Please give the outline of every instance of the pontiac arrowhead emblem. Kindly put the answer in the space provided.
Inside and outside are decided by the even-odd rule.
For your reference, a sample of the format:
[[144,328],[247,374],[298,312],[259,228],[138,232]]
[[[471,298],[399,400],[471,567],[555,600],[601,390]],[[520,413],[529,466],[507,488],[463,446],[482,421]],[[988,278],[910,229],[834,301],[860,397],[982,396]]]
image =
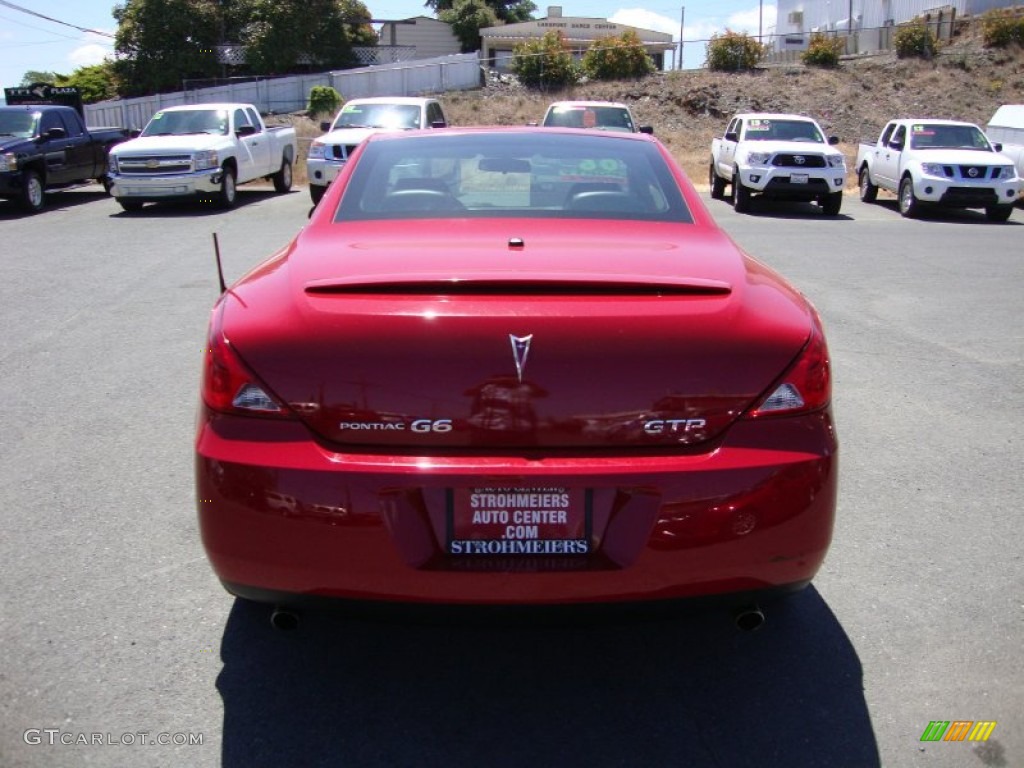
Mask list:
[[518,380],[521,384],[523,380],[523,372],[526,364],[532,338],[532,334],[520,337],[510,334],[509,336],[513,352],[517,373]]

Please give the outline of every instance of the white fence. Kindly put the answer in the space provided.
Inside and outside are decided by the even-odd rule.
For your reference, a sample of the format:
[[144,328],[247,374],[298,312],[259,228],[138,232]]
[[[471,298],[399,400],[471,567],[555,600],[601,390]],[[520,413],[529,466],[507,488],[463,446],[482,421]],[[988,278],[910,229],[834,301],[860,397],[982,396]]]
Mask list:
[[262,113],[283,113],[304,110],[307,105],[309,93],[313,86],[332,86],[346,99],[376,96],[407,96],[478,88],[481,84],[481,66],[477,52],[317,74],[262,79],[139,98],[107,101],[85,106],[86,121],[89,126],[119,126],[142,129],[154,113],[165,107],[191,103],[230,102],[253,103]]

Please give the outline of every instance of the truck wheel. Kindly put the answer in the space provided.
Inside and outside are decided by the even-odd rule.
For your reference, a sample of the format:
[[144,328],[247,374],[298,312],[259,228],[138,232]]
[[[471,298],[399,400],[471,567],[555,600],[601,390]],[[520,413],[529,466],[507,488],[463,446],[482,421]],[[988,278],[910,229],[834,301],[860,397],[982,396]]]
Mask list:
[[23,209],[30,213],[36,213],[42,210],[45,200],[45,191],[43,183],[40,176],[37,171],[31,170],[26,170],[23,175],[21,194],[20,201]]
[[720,178],[715,170],[713,159],[709,167],[709,176],[710,194],[712,199],[720,200],[724,198],[725,189],[727,185],[725,180]]
[[828,195],[820,201],[821,207],[824,214],[830,216],[835,216],[839,214],[842,206],[843,192],[836,192]]
[[901,215],[907,218],[915,218],[920,215],[921,210],[921,206],[915,195],[913,188],[913,182],[910,176],[902,178],[899,188],[899,208]]
[[861,168],[859,175],[859,188],[861,201],[868,203],[872,203],[877,199],[878,187],[871,182],[868,168],[866,165]]
[[991,222],[1006,222],[1009,218],[1013,210],[1013,205],[997,205],[985,208],[986,219]]
[[273,180],[275,191],[279,193],[286,193],[292,188],[292,165],[289,159],[286,157],[282,159],[282,164],[280,170],[273,175]]
[[224,165],[222,171],[222,176],[221,189],[217,196],[217,202],[219,206],[224,209],[229,209],[235,206],[237,198],[236,177],[234,169],[228,165]]
[[144,204],[142,201],[122,198],[117,201],[124,211],[129,212],[136,212],[142,209]]
[[745,213],[750,211],[751,205],[751,191],[743,185],[740,180],[740,176],[738,170],[734,172],[732,187],[732,199],[734,210],[739,213]]
[[311,184],[309,187],[310,196],[314,206],[319,203],[326,191],[326,187]]

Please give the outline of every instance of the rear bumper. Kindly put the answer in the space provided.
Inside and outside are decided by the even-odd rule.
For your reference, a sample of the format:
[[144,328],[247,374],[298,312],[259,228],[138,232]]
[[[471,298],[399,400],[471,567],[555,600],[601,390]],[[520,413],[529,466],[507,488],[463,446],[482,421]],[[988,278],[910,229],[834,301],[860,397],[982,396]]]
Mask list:
[[112,184],[110,192],[115,198],[126,198],[144,201],[153,201],[174,198],[188,198],[201,195],[210,195],[220,191],[222,172],[220,167],[186,174],[150,176],[116,174],[109,177]]
[[[809,581],[821,565],[831,538],[836,497],[836,443],[829,411],[797,418],[738,423],[712,452],[696,455],[519,458],[486,456],[428,457],[337,453],[312,441],[302,424],[215,415],[203,409],[198,430],[196,460],[198,516],[203,543],[216,575],[236,594],[275,602],[320,597],[411,603],[526,605],[661,600],[770,590]],[[482,487],[585,488],[592,492],[594,520],[590,555],[460,557],[446,554],[446,490]]]

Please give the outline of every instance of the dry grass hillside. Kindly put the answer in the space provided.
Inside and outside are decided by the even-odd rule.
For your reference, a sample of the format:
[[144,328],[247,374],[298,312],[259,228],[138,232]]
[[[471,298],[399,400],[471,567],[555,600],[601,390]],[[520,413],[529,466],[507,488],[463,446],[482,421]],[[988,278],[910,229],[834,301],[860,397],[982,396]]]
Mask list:
[[[696,183],[705,185],[711,138],[722,133],[729,115],[741,111],[795,112],[817,118],[829,134],[840,137],[840,147],[853,162],[861,138],[875,138],[889,118],[917,116],[966,120],[984,125],[999,105],[1024,102],[1024,51],[1018,49],[985,50],[978,41],[965,34],[944,48],[933,60],[899,59],[892,53],[845,59],[837,70],[809,68],[799,64],[766,68],[740,74],[693,71],[661,73],[639,81],[591,83],[556,92],[533,92],[503,78],[475,91],[446,93],[439,96],[452,125],[520,125],[540,120],[549,102],[560,99],[595,99],[621,101],[631,105],[640,123],[654,125],[656,136],[667,145]],[[320,133],[313,119],[291,116],[304,140],[299,150],[303,157],[309,140]],[[295,174],[298,181],[305,181],[303,162]]]

